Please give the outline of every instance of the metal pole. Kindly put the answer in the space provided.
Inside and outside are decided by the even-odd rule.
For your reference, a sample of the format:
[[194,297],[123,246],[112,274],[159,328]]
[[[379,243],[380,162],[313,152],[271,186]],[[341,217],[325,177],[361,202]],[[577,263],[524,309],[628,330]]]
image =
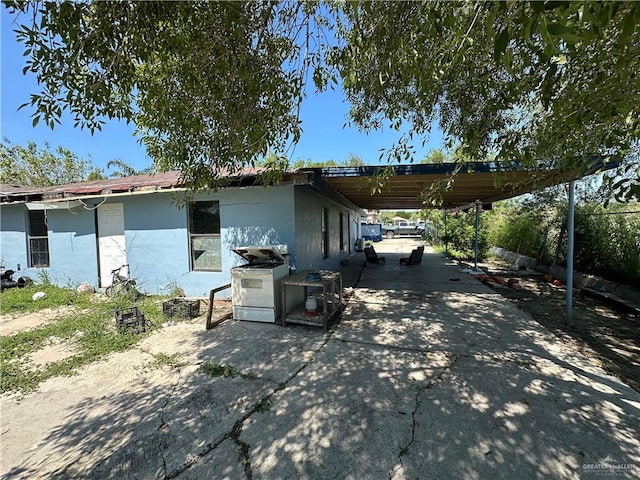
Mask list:
[[445,254],[448,254],[448,237],[447,212],[448,211],[444,210],[444,228],[445,248]]
[[478,199],[476,202],[475,217],[475,228],[474,251],[474,269],[477,270],[478,266],[478,242],[479,220],[479,215],[481,203]]
[[569,181],[569,203],[568,208],[567,231],[568,238],[567,263],[566,267],[567,269],[566,302],[566,320],[568,324],[573,325],[572,306],[574,255],[574,224],[575,194],[575,181]]

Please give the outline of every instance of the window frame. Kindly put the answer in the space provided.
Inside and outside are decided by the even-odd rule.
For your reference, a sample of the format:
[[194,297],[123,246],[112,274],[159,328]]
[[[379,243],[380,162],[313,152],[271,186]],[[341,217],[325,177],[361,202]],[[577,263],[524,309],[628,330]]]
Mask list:
[[[27,238],[28,264],[29,268],[50,268],[50,253],[48,237],[48,225],[46,211],[45,209],[29,209],[27,212]],[[46,248],[44,252],[39,250],[36,253],[38,259],[42,258],[43,255],[47,261],[43,263],[34,261],[34,241],[42,241],[44,239]],[[37,224],[44,225],[46,235],[34,235],[32,232]],[[42,220],[40,223],[39,219],[35,219],[38,221],[32,221],[32,216],[36,214],[42,214]]]
[[[221,272],[223,267],[222,262],[221,227],[221,219],[220,202],[217,200],[200,200],[189,203],[187,210],[188,236],[189,264],[190,271],[195,272]],[[194,256],[194,239],[198,239],[201,238],[209,238],[218,240],[218,256],[220,259],[219,267],[206,268],[198,267],[196,264],[196,259]],[[194,233],[194,216],[193,218],[194,207],[198,204],[217,204],[217,233]]]

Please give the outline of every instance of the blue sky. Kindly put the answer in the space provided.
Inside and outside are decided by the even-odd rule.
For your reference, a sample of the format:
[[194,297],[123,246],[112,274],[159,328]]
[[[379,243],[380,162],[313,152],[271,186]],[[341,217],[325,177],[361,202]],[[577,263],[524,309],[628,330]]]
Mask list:
[[[23,48],[15,39],[12,23],[13,19],[4,6],[1,9],[1,136],[9,139],[14,144],[25,144],[30,140],[43,147],[45,141],[53,147],[62,146],[69,149],[81,158],[90,158],[99,168],[104,168],[110,159],[120,159],[137,169],[149,166],[152,162],[133,134],[135,125],[115,121],[109,122],[103,129],[92,136],[89,132],[73,128],[73,121],[68,117],[52,130],[43,124],[33,127],[30,106],[17,111],[18,106],[29,101],[29,95],[40,91],[34,77],[28,73],[26,77],[21,73],[24,66]],[[301,140],[288,155],[291,159],[310,159],[314,161],[324,161],[328,160],[343,161],[351,154],[359,155],[369,164],[379,164],[380,149],[390,148],[401,133],[389,129],[368,134],[360,133],[354,128],[342,128],[347,119],[348,108],[341,91],[330,91],[317,95],[312,93],[305,100],[301,109],[303,134]],[[424,148],[418,149],[415,160],[419,161],[430,149],[442,147],[442,133],[435,128]]]

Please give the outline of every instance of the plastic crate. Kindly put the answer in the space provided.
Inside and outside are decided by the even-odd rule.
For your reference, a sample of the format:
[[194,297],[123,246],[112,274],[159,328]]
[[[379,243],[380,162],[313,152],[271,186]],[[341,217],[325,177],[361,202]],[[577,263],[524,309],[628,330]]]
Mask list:
[[131,307],[133,308],[120,309],[116,309],[115,313],[117,329],[121,333],[131,332],[134,333],[141,333],[145,331],[146,325],[146,321],[144,316],[141,312],[138,307]]
[[200,315],[200,300],[189,300],[181,298],[176,298],[163,302],[163,315],[168,318],[194,318]]

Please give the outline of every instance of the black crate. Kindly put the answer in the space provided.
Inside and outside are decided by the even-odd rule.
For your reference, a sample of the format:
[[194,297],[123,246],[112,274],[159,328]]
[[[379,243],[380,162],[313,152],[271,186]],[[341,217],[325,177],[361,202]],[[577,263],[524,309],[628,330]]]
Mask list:
[[141,312],[138,307],[131,307],[133,308],[120,309],[116,309],[115,313],[116,323],[118,329],[120,333],[132,332],[133,333],[141,333],[145,331],[146,325],[146,321],[144,316]]
[[166,318],[194,318],[200,315],[200,300],[189,300],[181,298],[176,298],[163,302],[163,313]]

